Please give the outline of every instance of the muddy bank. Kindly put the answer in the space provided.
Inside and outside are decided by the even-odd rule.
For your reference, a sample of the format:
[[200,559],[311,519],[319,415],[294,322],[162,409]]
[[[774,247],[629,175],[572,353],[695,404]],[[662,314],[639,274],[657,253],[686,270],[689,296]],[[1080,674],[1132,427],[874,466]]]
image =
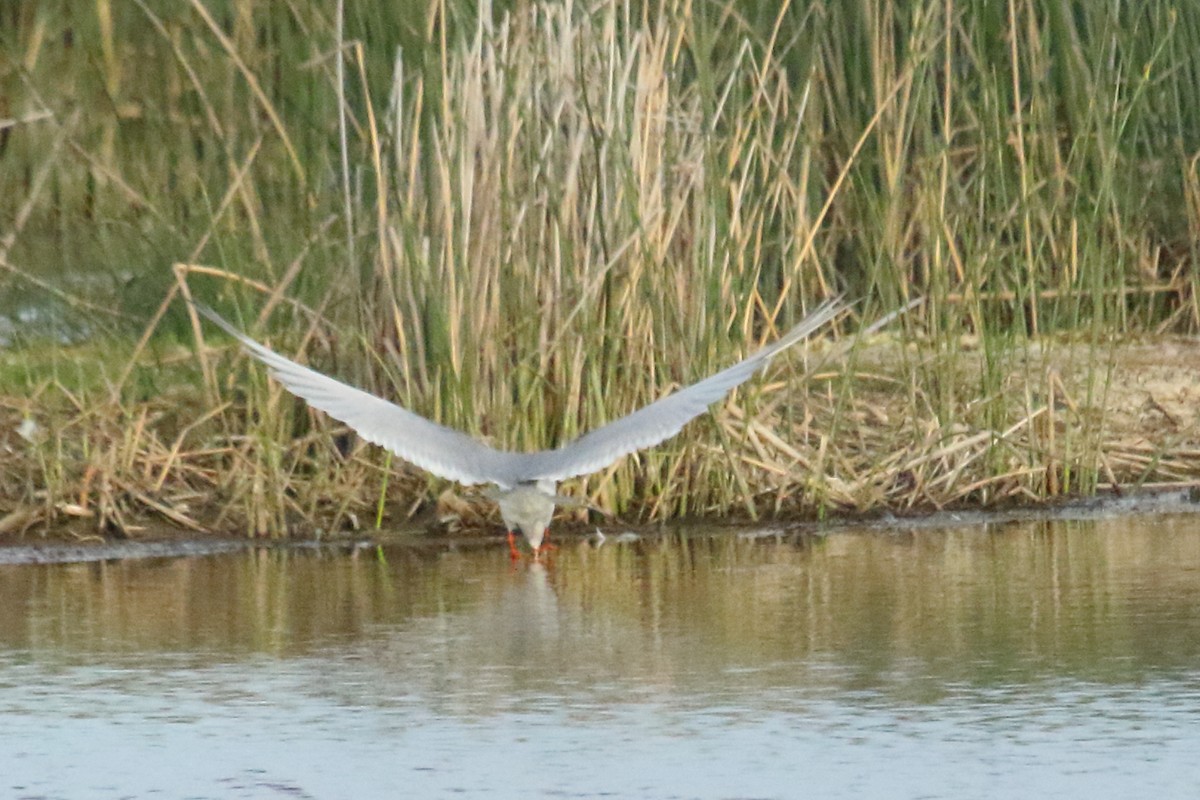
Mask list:
[[59,541],[31,542],[27,539],[0,540],[0,564],[40,564],[94,562],[121,559],[168,558],[187,556],[203,556],[240,550],[256,545],[252,540],[197,538],[180,538],[153,541],[103,540],[70,543]]
[[[885,515],[873,518],[837,519],[821,523],[772,521],[756,524],[695,520],[658,526],[614,526],[556,525],[552,533],[557,542],[588,540],[593,546],[653,538],[686,526],[690,532],[709,535],[733,534],[745,537],[819,536],[852,530],[886,533],[970,526],[982,526],[1045,520],[1097,520],[1126,516],[1200,514],[1200,490],[1192,488],[1100,496],[1055,504],[997,510],[959,510],[909,516]],[[167,528],[156,528],[152,540],[132,540],[32,541],[28,538],[0,539],[0,564],[41,564],[98,562],[116,560],[206,556],[254,548],[359,550],[368,551],[381,543],[430,553],[506,546],[500,531],[469,534],[430,534],[427,529],[409,529],[315,540],[271,540],[206,536]]]

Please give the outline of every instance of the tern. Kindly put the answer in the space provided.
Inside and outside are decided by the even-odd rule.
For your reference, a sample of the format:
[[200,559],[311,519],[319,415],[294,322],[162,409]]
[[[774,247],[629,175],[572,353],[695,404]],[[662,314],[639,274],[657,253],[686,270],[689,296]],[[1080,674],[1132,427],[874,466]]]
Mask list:
[[519,531],[538,558],[557,504],[579,504],[578,500],[557,495],[557,483],[562,480],[595,472],[638,450],[654,446],[677,434],[683,426],[754,374],[780,352],[805,339],[844,311],[846,307],[838,297],[821,304],[786,334],[736,364],[574,439],[557,449],[528,452],[500,451],[467,435],[427,419],[389,401],[353,387],[286,358],[246,335],[209,308],[196,303],[196,309],[239,342],[248,353],[269,368],[270,375],[291,393],[356,431],[362,438],[435,475],[467,485],[493,484],[488,496],[497,501],[507,532],[511,556],[519,558],[513,535]]

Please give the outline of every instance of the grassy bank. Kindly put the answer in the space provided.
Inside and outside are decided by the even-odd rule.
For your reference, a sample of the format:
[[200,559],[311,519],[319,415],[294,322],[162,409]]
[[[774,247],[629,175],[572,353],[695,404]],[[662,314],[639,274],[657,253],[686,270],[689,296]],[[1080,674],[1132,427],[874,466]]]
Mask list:
[[[0,196],[0,312],[24,324],[4,329],[0,532],[77,517],[86,529],[127,530],[146,512],[184,524],[272,533],[396,523],[425,508],[458,521],[487,504],[441,495],[446,485],[395,465],[292,400],[188,314],[181,297],[201,297],[282,351],[505,448],[551,447],[734,360],[837,291],[861,301],[853,318],[660,448],[567,488],[603,507],[644,519],[698,513],[807,514],[1040,500],[1103,485],[1191,480],[1187,428],[1156,429],[1138,445],[1113,413],[1119,342],[1134,334],[1194,331],[1200,93],[1200,9],[1154,2],[1118,9],[1024,1],[959,8],[950,4],[750,4],[514,3],[474,12],[474,4],[350,3],[343,20],[324,4],[192,3],[174,8],[99,2],[50,11],[32,5],[5,12],[0,183],[21,189]],[[845,349],[858,326],[918,295],[928,299],[884,337]]]

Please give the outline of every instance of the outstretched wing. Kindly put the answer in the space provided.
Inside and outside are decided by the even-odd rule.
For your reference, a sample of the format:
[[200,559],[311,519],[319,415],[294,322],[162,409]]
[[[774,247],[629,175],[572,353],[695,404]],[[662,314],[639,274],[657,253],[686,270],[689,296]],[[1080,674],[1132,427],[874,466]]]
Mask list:
[[506,487],[514,485],[520,461],[533,455],[500,451],[483,444],[464,434],[431,421],[390,402],[345,384],[292,361],[249,338],[209,308],[197,303],[196,309],[241,343],[249,353],[268,367],[272,376],[291,392],[311,405],[352,428],[364,439],[387,449],[403,459],[436,475],[465,484],[493,483]]
[[524,481],[558,480],[594,472],[624,456],[672,437],[687,423],[746,380],[782,350],[808,337],[844,310],[845,306],[836,298],[821,305],[784,336],[739,363],[589,433],[556,450],[522,453],[496,450],[460,432],[437,424],[397,405],[307,368],[254,341],[206,306],[195,305],[200,312],[241,343],[246,350],[270,369],[271,375],[296,396],[354,429],[364,439],[387,449],[403,459],[438,476],[465,484],[492,483],[508,489]]
[[779,352],[806,338],[843,311],[845,307],[838,298],[823,303],[783,337],[740,362],[699,382],[665,397],[635,412],[592,431],[556,450],[528,454],[522,458],[520,468],[529,470],[521,476],[524,480],[540,479],[559,480],[596,471],[633,452],[659,443],[675,435],[686,424],[751,376]]

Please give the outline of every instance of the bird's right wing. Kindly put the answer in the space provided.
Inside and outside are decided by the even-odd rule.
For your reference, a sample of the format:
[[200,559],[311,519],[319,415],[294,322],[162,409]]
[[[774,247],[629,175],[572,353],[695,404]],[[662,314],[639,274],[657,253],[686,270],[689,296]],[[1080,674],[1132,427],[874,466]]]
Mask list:
[[292,361],[251,339],[206,306],[195,304],[198,310],[239,342],[251,355],[269,368],[272,376],[294,395],[352,428],[364,439],[387,449],[401,458],[438,476],[465,484],[494,483],[507,487],[512,485],[513,460],[519,455],[493,449],[460,432],[435,423],[388,401],[355,388]]
[[626,455],[661,442],[679,432],[684,425],[746,380],[782,350],[806,338],[843,311],[846,305],[836,298],[822,304],[779,340],[726,369],[650,404],[635,412],[592,431],[556,450],[546,451],[520,456],[524,479],[541,479],[560,480],[597,471]]

